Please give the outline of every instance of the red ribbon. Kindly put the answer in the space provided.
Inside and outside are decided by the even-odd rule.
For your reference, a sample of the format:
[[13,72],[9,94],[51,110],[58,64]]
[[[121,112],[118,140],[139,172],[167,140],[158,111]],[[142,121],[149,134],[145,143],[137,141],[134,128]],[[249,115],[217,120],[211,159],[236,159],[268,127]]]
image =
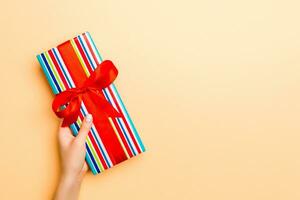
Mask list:
[[[103,119],[103,117],[107,119],[109,117],[120,117],[120,114],[114,108],[106,99],[103,94],[102,90],[110,85],[116,78],[118,73],[117,69],[111,61],[107,60],[100,63],[97,67],[85,81],[84,81],[82,86],[75,88],[71,88],[64,91],[56,95],[54,99],[52,104],[52,108],[56,115],[60,118],[64,118],[62,125],[63,127],[68,126],[75,122],[80,114],[80,110],[81,104],[84,98],[90,98],[95,105],[98,109],[99,117]],[[97,117],[96,115],[92,117]]]

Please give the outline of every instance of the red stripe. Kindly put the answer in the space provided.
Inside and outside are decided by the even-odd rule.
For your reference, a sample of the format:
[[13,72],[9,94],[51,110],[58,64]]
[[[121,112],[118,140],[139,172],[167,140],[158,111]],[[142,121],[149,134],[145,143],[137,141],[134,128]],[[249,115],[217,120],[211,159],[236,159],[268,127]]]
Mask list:
[[[53,53],[50,49],[48,52],[58,72],[60,77],[62,80],[67,89],[69,88],[69,87],[62,73],[61,69],[58,64],[58,63],[55,58]],[[91,141],[101,162],[102,163],[104,168],[106,169],[108,168],[101,153],[99,148],[97,144],[92,136],[92,134],[90,130],[89,134],[88,134]],[[81,112],[80,113],[80,119],[83,119],[83,116]]]
[[86,56],[80,43],[78,37],[75,37],[74,40],[77,47],[80,53],[82,58],[83,58],[84,62],[87,67],[89,72],[91,73],[93,71],[91,66],[90,65],[89,61],[88,61]]
[[[102,154],[100,151],[99,147],[98,146],[98,145],[93,137],[92,133],[93,132],[89,131],[88,136],[90,139],[93,145],[94,149],[95,149],[98,156],[105,170],[106,169],[109,167],[106,164],[106,163]],[[82,113],[80,111],[80,113],[79,117],[82,121],[83,119],[84,118]]]
[[[131,158],[133,155],[133,154],[130,149],[129,145],[126,140],[115,118],[112,118],[112,120],[117,130],[117,131],[116,135],[117,134],[119,135],[125,147],[125,148]],[[84,52],[78,37],[75,37],[74,39],[77,47],[78,47],[79,50],[82,56],[85,61],[85,62],[88,67],[89,72],[92,73],[93,70],[89,62],[88,61],[86,56]]]
[[76,53],[75,53],[73,48],[69,40],[59,45],[57,48],[65,64],[66,68],[67,68],[72,79],[76,86],[77,87],[81,87],[86,79],[86,75],[82,67],[80,62],[77,57]]
[[[129,133],[138,151],[138,153],[141,153],[141,151],[134,136],[133,135],[132,131],[129,126],[127,121],[126,118],[125,118],[123,113],[119,106],[118,102],[117,102],[115,97],[110,88],[108,86],[108,90],[110,91],[111,96],[112,96],[115,103],[116,104],[119,111],[122,115],[122,118]],[[96,56],[94,53],[94,52],[88,39],[87,38],[86,34],[83,34],[83,36],[94,59],[97,64],[97,65],[101,63],[98,63]]]
[[110,87],[107,87],[107,88],[109,91],[113,99],[113,100],[115,103],[119,112],[121,115],[127,129],[134,143],[134,144],[138,151],[138,153],[141,153],[141,151],[134,136],[133,135],[132,130],[130,128],[122,110],[119,105],[118,102],[117,102],[113,92],[112,91]]
[[[117,137],[107,118],[102,118],[105,117],[98,114],[102,112],[97,109],[99,109],[88,96],[83,96],[83,100],[87,109],[94,116],[94,124],[99,134],[99,136],[102,140],[105,147],[109,155],[111,160],[114,165],[127,159],[127,158]],[[81,86],[87,78],[82,66],[72,46],[70,41],[68,41],[58,46],[58,49],[74,82],[77,87]]]
[[111,125],[107,117],[103,116],[101,112],[99,112],[98,108],[92,101],[88,96],[83,96],[83,100],[85,103],[87,108],[88,104],[90,108],[91,109],[87,109],[92,111],[93,116],[97,116],[98,117],[94,117],[94,123],[96,127],[100,137],[102,139],[103,143],[106,148],[109,155],[114,165],[123,161],[127,159],[127,158],[123,149]]
[[130,148],[122,132],[122,131],[119,126],[116,120],[116,118],[112,118],[112,120],[117,130],[119,136],[120,136],[123,143],[130,157],[133,157],[133,153]]
[[[117,130],[117,131],[116,135],[117,134],[120,136],[123,143],[127,152],[128,152],[129,156],[132,157],[133,155],[128,144],[125,139],[123,135],[122,136],[122,131],[120,129],[118,124],[117,123],[115,118],[112,118],[112,120]],[[75,37],[74,40],[76,44],[76,45],[79,50],[81,54],[81,55],[85,61],[85,63],[87,67],[89,72],[92,73],[93,70],[90,64],[87,59],[86,54],[84,52],[78,37]]]
[[67,90],[68,88],[69,90],[69,87],[65,78],[63,75],[63,74],[60,67],[59,66],[58,62],[56,60],[52,51],[53,50],[49,50],[48,52],[50,56],[52,61],[53,61],[55,67],[59,74],[59,76],[63,83]]
[[[92,73],[92,69],[88,62],[86,57],[80,44],[78,40],[78,37],[75,37],[74,40],[77,47],[80,52],[81,55],[84,61],[86,66],[87,66],[89,73]],[[100,158],[99,154],[101,154],[101,162],[105,164],[104,168],[106,169],[108,168],[105,162],[102,157],[102,155],[98,146],[98,145],[94,139],[90,130],[89,136],[94,147],[96,146],[97,148],[97,154]]]
[[[101,153],[99,148],[92,135],[91,130],[88,135],[92,143],[94,148],[95,148],[97,154],[105,170],[106,169],[108,168],[105,162],[102,154]],[[48,52],[58,72],[60,77],[62,80],[66,88],[68,89],[69,87],[67,83],[65,78],[64,77],[60,67],[59,66],[57,61],[54,56],[53,52],[50,49]],[[84,118],[81,112],[80,111],[80,116],[79,114],[80,119],[82,119]]]
[[[82,47],[78,37],[75,37],[74,40],[76,45],[79,50],[81,55],[84,60],[87,67],[90,73],[94,72],[92,67],[88,61],[87,59],[88,59],[85,54]],[[125,148],[131,158],[132,156],[132,152],[131,152],[129,147],[125,140],[124,136],[123,136],[121,131],[119,127],[118,129],[118,124],[115,123],[117,123],[115,119],[113,117],[112,120],[118,132],[115,134],[118,134],[121,138],[121,139],[124,144]]]
[[91,44],[90,44],[88,39],[85,33],[84,32],[83,36],[85,40],[92,55],[97,65],[101,64],[97,61],[97,60],[96,56],[91,46]]

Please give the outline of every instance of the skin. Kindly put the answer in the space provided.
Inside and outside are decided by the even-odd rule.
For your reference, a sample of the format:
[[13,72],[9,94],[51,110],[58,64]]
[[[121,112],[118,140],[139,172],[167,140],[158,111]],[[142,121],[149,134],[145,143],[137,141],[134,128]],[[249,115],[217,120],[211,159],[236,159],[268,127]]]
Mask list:
[[54,197],[55,200],[77,200],[79,196],[80,189],[82,181],[88,169],[87,163],[85,161],[86,150],[85,145],[86,138],[91,127],[92,123],[92,115],[88,114],[84,119],[81,126],[79,133],[76,137],[73,136],[71,131],[69,127],[60,127],[58,132],[58,138],[60,150],[61,164],[62,170],[57,188]]

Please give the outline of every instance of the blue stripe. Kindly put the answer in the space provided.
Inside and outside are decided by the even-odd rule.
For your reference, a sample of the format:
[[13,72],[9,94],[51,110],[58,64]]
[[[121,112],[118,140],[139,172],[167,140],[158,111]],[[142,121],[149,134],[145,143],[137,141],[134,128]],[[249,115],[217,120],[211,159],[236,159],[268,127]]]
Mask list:
[[93,165],[92,162],[91,158],[93,157],[89,154],[88,153],[87,151],[86,154],[85,158],[88,165],[94,175],[99,173]]
[[116,89],[114,84],[111,84],[112,89],[113,89],[116,94],[116,96],[118,99],[124,111],[124,113],[129,121],[129,122],[131,125],[136,138],[138,141],[138,142],[140,145],[142,152],[146,151],[145,150],[145,148],[136,129],[127,111],[119,94]]
[[78,131],[76,126],[74,122],[73,124],[70,125],[71,130],[73,131],[73,135],[76,136],[78,135]]
[[[131,143],[130,142],[128,137],[123,126],[120,122],[118,118],[115,118],[118,120],[119,124],[119,125],[121,128],[126,138],[127,143],[129,144],[130,148],[134,155],[137,155],[134,150]],[[112,101],[109,97],[107,93],[109,92],[105,90],[107,89],[103,89],[104,93],[104,95],[106,98],[110,103],[111,105],[112,103]]]
[[[115,92],[118,99],[120,103],[129,122],[130,123],[133,130],[133,132],[141,148],[141,151],[144,152],[145,150],[145,148],[137,131],[129,115],[119,94],[113,83],[111,85]],[[103,60],[95,44],[89,32],[86,32],[86,33],[90,40],[92,44],[95,49],[98,56],[101,62]]]
[[[93,174],[97,174],[97,170],[95,169],[94,165],[96,166],[97,166],[97,164],[95,165],[95,162],[93,163],[91,159],[94,159],[92,158],[94,157],[87,152],[91,150],[89,148],[87,145],[86,160],[88,164],[89,164],[90,168],[93,173]],[[62,64],[61,63],[56,52],[54,48],[52,50],[53,54],[54,52],[55,57],[59,64],[61,69],[62,69],[63,72],[69,85],[69,87],[74,87],[71,83]],[[76,131],[76,127],[73,123],[70,127],[73,131],[73,134],[76,136],[78,133],[79,129],[77,130]],[[72,127],[74,128],[71,128]]]
[[78,36],[79,40],[80,43],[85,53],[86,54],[90,64],[91,65],[94,70],[95,68],[95,67],[92,62],[90,57],[85,47],[81,38],[81,36]]
[[40,64],[41,65],[45,75],[46,75],[46,77],[49,83],[54,94],[57,94],[58,92],[58,91],[53,80],[50,76],[46,66],[44,62],[41,57],[41,55],[37,55],[37,58]]
[[94,130],[95,129],[91,129],[92,132],[95,138],[97,143],[104,158],[108,167],[112,167],[111,166],[102,148],[99,142],[97,136],[96,138],[96,134]]
[[64,75],[65,76],[67,81],[70,88],[73,87],[74,87],[71,83],[67,75],[63,66],[60,61],[60,59],[59,59],[57,54],[54,48],[52,50],[53,54],[54,52],[55,57],[59,64],[61,70],[63,71]]
[[[107,156],[106,156],[102,147],[100,144],[100,143],[97,137],[96,138],[96,133],[94,129],[92,127],[91,131],[94,136],[95,139],[105,160],[106,163],[109,168],[112,167],[109,161],[108,160]],[[97,67],[95,66],[94,66],[88,53],[85,47],[84,46],[83,42],[81,38],[81,36],[76,37],[78,38],[80,43],[83,48],[84,51],[88,58],[90,64],[93,70]],[[82,108],[81,110],[85,116],[87,114]]]
[[106,90],[104,89],[103,88],[104,95],[111,105],[113,105],[108,95]]
[[[95,167],[97,172],[100,173],[100,171],[94,158],[92,154],[91,153],[90,149],[87,144],[86,142],[86,148],[87,152],[85,153],[88,153],[90,156],[92,162]],[[76,135],[77,135],[80,129],[79,125],[76,123],[74,123],[75,126],[77,130]]]
[[94,157],[93,157],[91,152],[87,144],[88,143],[85,143],[87,152],[92,160],[92,162],[93,162],[97,172],[100,173],[100,171],[95,161]]
[[[43,52],[42,54],[36,56],[41,66],[52,89],[54,94],[57,94],[62,91],[57,82],[52,71],[51,70],[48,62],[47,61],[45,56]],[[93,174],[101,173],[93,157],[89,148],[86,143],[86,160]],[[78,131],[80,128],[77,123],[73,123],[70,127],[72,131],[75,136],[78,134]],[[59,60],[55,51],[53,51],[55,54],[57,60],[60,61]],[[60,65],[61,67],[62,65],[61,64],[59,61]],[[62,67],[60,68],[63,69]]]
[[41,54],[43,60],[46,65],[47,68],[52,78],[52,80],[53,80],[55,84],[57,89],[58,89],[58,92],[61,92],[61,88],[60,88],[58,83],[57,82],[53,73],[50,68],[49,63],[48,63],[44,54],[45,53]]
[[[110,167],[111,167],[111,166],[105,154],[103,149],[102,148],[98,139],[96,136],[96,134],[93,128],[91,128],[92,134],[93,134],[97,144],[98,144],[98,145],[103,156],[105,160],[107,165]],[[81,110],[85,116],[87,113],[81,108]]]
[[130,148],[134,155],[137,155],[137,152],[135,152],[132,146],[132,144],[131,144],[129,139],[122,124],[121,123],[119,118],[116,118],[118,122],[119,126],[120,126],[126,138],[128,145],[129,143]]
[[[89,152],[86,152],[86,157],[85,157],[88,164],[93,174],[97,174],[97,171],[94,166],[91,160],[91,156],[87,153]],[[72,131],[75,136],[78,135],[78,130],[77,130],[75,125],[73,124],[71,124],[70,127]]]

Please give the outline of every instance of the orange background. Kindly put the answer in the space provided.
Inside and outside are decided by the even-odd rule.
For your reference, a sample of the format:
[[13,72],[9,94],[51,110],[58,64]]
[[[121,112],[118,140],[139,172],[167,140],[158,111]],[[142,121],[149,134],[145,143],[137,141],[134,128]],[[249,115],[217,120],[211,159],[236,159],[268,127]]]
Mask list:
[[178,1],[164,0],[142,1],[138,0],[126,1],[77,1],[39,1],[35,0],[19,1],[1,1],[0,15],[1,31],[0,64],[1,114],[0,153],[0,199],[28,199],[33,200],[50,199],[58,181],[59,167],[57,140],[57,128],[60,122],[51,111],[52,95],[35,55],[85,31],[89,31],[104,58],[114,60],[121,74],[115,82],[147,149],[146,153],[111,169],[100,175],[94,176],[90,173],[86,176],[81,189],[81,199],[150,199],[256,200],[300,200],[300,125],[299,121],[300,105],[300,63],[299,54],[300,50],[299,1],[254,0],[250,1],[228,0],[202,1],[192,0]]

